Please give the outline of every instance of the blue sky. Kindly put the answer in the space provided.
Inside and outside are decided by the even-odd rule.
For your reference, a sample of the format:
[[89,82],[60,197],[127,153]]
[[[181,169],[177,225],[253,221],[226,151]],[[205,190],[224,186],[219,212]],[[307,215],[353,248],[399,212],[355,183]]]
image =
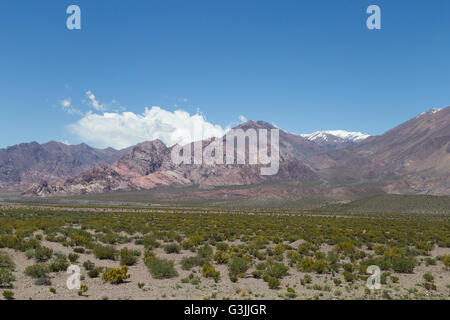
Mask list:
[[[142,117],[146,107],[158,106],[167,111],[184,110],[193,116],[199,109],[209,123],[225,128],[238,122],[241,115],[248,119],[269,121],[290,132],[309,133],[317,130],[338,129],[380,134],[430,108],[450,106],[450,2],[446,0],[420,1],[333,0],[327,1],[195,0],[124,1],[2,0],[0,6],[0,148],[22,142],[58,140],[73,143],[84,141],[100,147],[105,147],[109,140],[89,138],[79,132],[86,128],[76,123],[101,120],[104,112],[120,114],[125,111]],[[66,9],[72,3],[81,7],[82,30],[69,31],[66,27]],[[382,13],[382,30],[366,29],[366,8],[373,3],[379,5]],[[109,134],[103,130],[96,133],[95,124],[91,124],[89,135]],[[69,101],[72,112],[62,106],[64,100]],[[85,119],[87,112],[98,116]],[[89,100],[88,91],[96,97]],[[140,126],[138,130],[154,130]]]

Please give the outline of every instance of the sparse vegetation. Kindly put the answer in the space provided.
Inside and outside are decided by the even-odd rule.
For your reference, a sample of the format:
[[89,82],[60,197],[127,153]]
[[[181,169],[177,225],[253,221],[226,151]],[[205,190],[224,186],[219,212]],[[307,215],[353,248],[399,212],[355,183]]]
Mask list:
[[[429,220],[426,215],[382,215],[374,217],[365,214],[336,218],[325,213],[303,212],[288,215],[263,211],[229,212],[190,211],[158,208],[158,213],[133,212],[121,213],[54,211],[30,212],[22,209],[7,209],[0,219],[0,251],[0,287],[13,288],[15,267],[10,252],[20,252],[30,259],[24,273],[39,285],[50,285],[56,272],[64,272],[72,262],[84,266],[82,277],[96,278],[100,276],[106,283],[119,284],[128,280],[134,282],[134,287],[150,293],[154,288],[150,282],[146,287],[140,279],[134,277],[133,270],[142,266],[142,260],[155,281],[179,277],[178,270],[190,270],[190,275],[181,277],[173,287],[174,292],[165,292],[171,297],[187,287],[200,291],[211,285],[221,286],[223,282],[237,287],[253,282],[265,282],[267,286],[266,296],[291,299],[301,296],[314,299],[365,297],[363,298],[401,299],[402,289],[410,275],[420,272],[420,279],[413,291],[407,293],[411,299],[425,297],[432,292],[434,298],[448,298],[446,271],[450,269],[450,223],[447,218],[435,215]],[[380,266],[383,290],[368,291],[363,289],[369,275],[365,272],[370,265]],[[105,261],[105,265],[120,264],[121,268],[106,268],[97,266],[91,261],[94,257]],[[299,282],[284,285],[289,276],[300,273]],[[255,296],[250,285],[245,296],[249,298]],[[167,254],[173,255],[177,262],[160,257]],[[48,242],[53,242],[65,248],[58,251]],[[206,297],[213,298],[215,293],[206,293]],[[90,297],[81,290],[81,297]],[[301,290],[295,290],[295,285],[301,286]]]

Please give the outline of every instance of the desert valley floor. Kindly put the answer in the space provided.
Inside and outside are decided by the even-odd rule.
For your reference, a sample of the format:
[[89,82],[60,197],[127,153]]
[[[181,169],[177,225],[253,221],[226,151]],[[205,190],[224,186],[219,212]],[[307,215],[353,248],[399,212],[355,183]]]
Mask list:
[[[0,291],[16,299],[104,299],[333,299],[450,299],[450,223],[448,213],[420,214],[386,214],[306,211],[287,209],[248,209],[149,207],[100,207],[57,205],[31,205],[2,203],[0,209]],[[381,288],[369,290],[366,285],[369,276],[366,268],[376,264],[381,270]],[[81,285],[80,289],[69,290],[66,283],[70,275],[66,270],[71,265],[79,266]]]

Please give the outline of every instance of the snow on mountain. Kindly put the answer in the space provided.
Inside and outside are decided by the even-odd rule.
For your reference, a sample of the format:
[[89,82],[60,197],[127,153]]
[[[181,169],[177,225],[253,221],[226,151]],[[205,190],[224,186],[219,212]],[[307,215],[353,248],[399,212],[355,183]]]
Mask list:
[[301,134],[301,136],[311,141],[315,141],[319,140],[322,141],[326,141],[331,139],[336,138],[349,141],[358,142],[370,137],[370,135],[359,132],[350,132],[343,130],[327,130],[325,131],[318,131],[311,134]]
[[416,117],[417,118],[423,115],[431,115],[436,113],[442,110],[442,108],[432,108],[428,110],[424,112],[423,112]]
[[316,142],[320,145],[329,149],[338,149],[346,147],[351,145],[356,144],[371,136],[365,133],[357,132],[350,132],[343,130],[326,130],[324,131],[319,131],[309,134],[301,134],[302,137],[310,141]]

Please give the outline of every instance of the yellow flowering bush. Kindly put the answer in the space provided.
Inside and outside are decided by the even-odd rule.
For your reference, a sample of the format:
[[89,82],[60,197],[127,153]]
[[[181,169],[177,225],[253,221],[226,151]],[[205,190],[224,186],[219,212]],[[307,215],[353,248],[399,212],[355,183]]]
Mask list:
[[128,266],[125,265],[120,268],[112,268],[107,270],[102,276],[102,280],[110,282],[112,284],[118,284],[123,283],[125,279],[127,279],[131,276],[127,274],[129,269]]

